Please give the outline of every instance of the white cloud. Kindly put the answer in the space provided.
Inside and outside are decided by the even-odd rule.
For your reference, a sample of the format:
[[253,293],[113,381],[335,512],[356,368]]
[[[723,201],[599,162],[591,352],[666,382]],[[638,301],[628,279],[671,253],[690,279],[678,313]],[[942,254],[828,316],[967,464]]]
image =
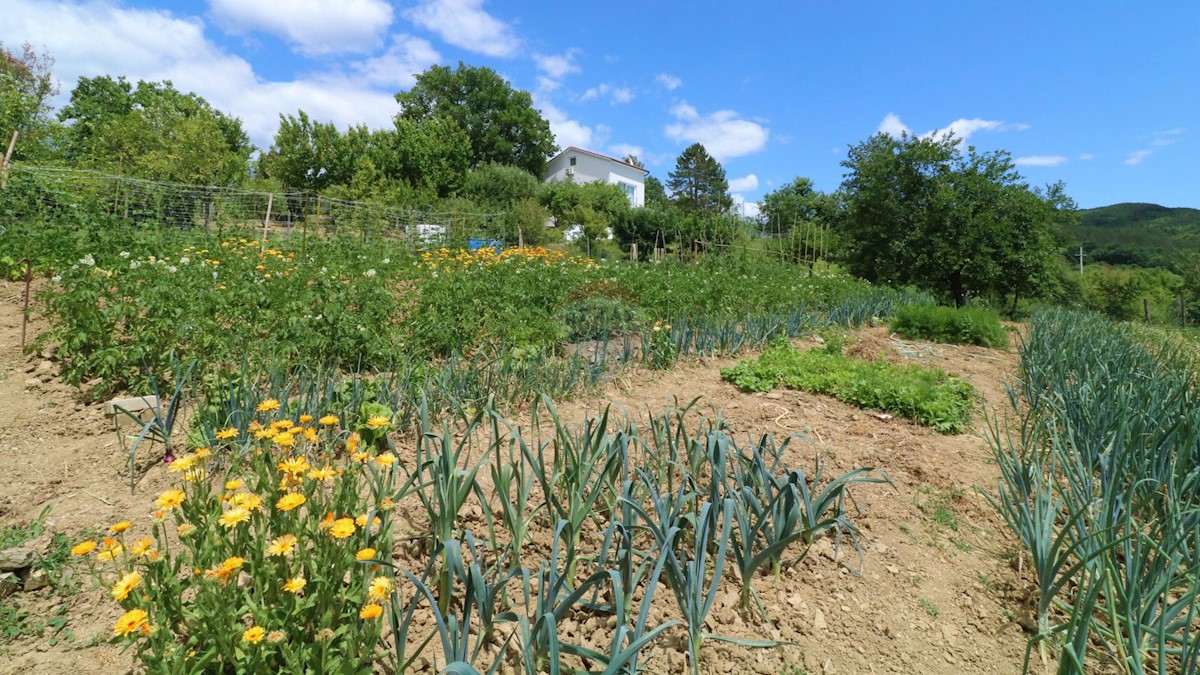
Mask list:
[[1037,155],[1017,158],[1013,162],[1017,166],[1052,167],[1060,165],[1067,161],[1067,157],[1059,155],[1053,156],[1042,156]]
[[573,48],[562,54],[556,55],[545,55],[535,54],[533,58],[538,69],[554,80],[560,80],[570,74],[576,74],[582,72],[580,67],[575,61],[575,57],[579,50]]
[[1163,147],[1175,144],[1180,140],[1185,131],[1183,128],[1176,128],[1171,130],[1155,132],[1151,141],[1151,145],[1157,147]]
[[1083,153],[1077,158],[1081,161],[1087,161],[1095,159],[1097,155],[1093,153]]
[[570,119],[567,114],[552,103],[535,93],[533,102],[535,107],[540,110],[544,118],[548,121],[556,143],[561,150],[569,146],[575,146],[590,150],[594,142],[599,145],[599,140],[604,130],[600,129],[595,130],[576,120]]
[[1124,163],[1131,166],[1135,166],[1140,164],[1154,152],[1150,150],[1143,149],[1143,150],[1134,151],[1128,156]]
[[545,76],[539,75],[537,78],[538,87],[539,91],[546,92],[551,92],[556,90],[561,86],[561,82],[552,79]]
[[741,194],[731,194],[735,212],[748,218],[758,218],[761,214],[761,203],[757,202],[748,202]]
[[721,110],[703,116],[692,106],[683,101],[670,110],[677,122],[666,126],[664,130],[668,138],[679,143],[700,142],[712,156],[720,161],[753,153],[762,150],[767,144],[769,132],[762,124],[741,118],[733,110]]
[[607,97],[613,105],[623,104],[631,102],[635,96],[633,91],[628,88],[618,87],[606,83],[602,83],[594,87],[587,89],[579,98],[580,101],[588,101],[603,97]]
[[876,133],[882,133],[897,138],[904,134],[912,135],[912,129],[906,125],[900,120],[899,116],[893,113],[888,113],[881,122]]
[[335,122],[339,127],[362,123],[375,128],[390,126],[397,107],[391,90],[374,89],[365,77],[350,77],[332,72],[291,81],[267,81],[258,76],[248,62],[219,48],[204,36],[204,24],[198,19],[177,17],[168,11],[128,8],[100,1],[81,4],[66,1],[8,0],[5,20],[0,26],[0,40],[16,43],[26,40],[45,48],[56,57],[55,74],[65,82],[59,103],[63,102],[79,77],[126,75],[131,81],[170,79],[180,91],[198,93],[219,109],[240,117],[254,144],[267,148],[278,126],[279,114],[305,110],[315,119]]
[[368,52],[378,46],[384,33],[393,21],[392,6],[384,0],[342,0],[336,3],[325,0],[290,0],[283,9],[279,3],[266,0],[208,0],[212,15],[221,26],[230,31],[239,34],[257,30],[275,35],[288,41],[299,51],[306,54],[322,54],[344,52]]
[[352,64],[352,68],[359,73],[371,84],[406,89],[415,84],[415,76],[440,62],[441,56],[427,40],[399,33],[393,37],[391,46],[382,54],[360,62]]
[[730,192],[744,192],[754,190],[758,188],[759,181],[755,174],[750,174],[740,178],[735,178],[729,179],[728,184]]
[[637,157],[644,162],[646,154],[643,147],[638,145],[623,143],[618,143],[609,146],[608,151],[614,157],[621,159],[630,155]]
[[[981,131],[996,131],[1005,130],[1005,125],[1002,121],[988,120],[976,118],[969,119],[959,118],[943,128],[930,131],[923,135],[924,138],[941,138],[951,134],[960,143],[964,143],[974,134]],[[1015,125],[1007,128],[1016,129]]]
[[665,73],[660,73],[655,79],[655,81],[667,90],[672,91],[678,88],[682,85],[682,80],[678,77]]
[[404,16],[418,26],[436,34],[448,43],[476,53],[499,58],[508,58],[516,55],[520,47],[520,42],[510,26],[482,9],[483,0],[423,0],[418,6],[405,12]]

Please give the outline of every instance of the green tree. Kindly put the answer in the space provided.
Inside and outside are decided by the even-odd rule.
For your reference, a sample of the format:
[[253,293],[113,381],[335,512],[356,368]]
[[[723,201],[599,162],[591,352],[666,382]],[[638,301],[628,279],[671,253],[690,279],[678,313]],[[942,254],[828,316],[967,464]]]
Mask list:
[[666,207],[670,205],[670,201],[666,193],[665,187],[659,179],[651,175],[646,175],[644,182],[644,196],[645,206],[655,206]]
[[761,213],[773,232],[786,233],[795,227],[806,224],[826,224],[832,219],[834,203],[831,197],[815,189],[811,180],[805,177],[797,177],[787,184],[765,195],[762,200]]
[[724,168],[707,151],[701,143],[695,143],[685,149],[677,159],[675,169],[670,173],[667,185],[672,193],[674,203],[686,211],[693,213],[727,212],[732,206],[732,199],[728,192],[728,184]]
[[527,200],[536,199],[541,187],[541,181],[525,170],[519,167],[492,163],[487,163],[471,170],[466,176],[462,189],[462,193],[476,202],[489,208],[502,209],[511,208],[514,204]]
[[350,129],[344,136],[333,123],[324,123],[313,120],[301,109],[297,116],[280,114],[280,124],[270,148],[259,160],[259,169],[265,176],[279,181],[284,187],[301,190],[319,191],[334,185],[350,183],[360,156],[366,143],[356,142]]
[[949,135],[925,138],[903,135],[899,138],[881,133],[851,148],[843,164],[849,171],[840,187],[845,208],[839,220],[850,271],[871,281],[894,285],[913,284],[941,294],[961,307],[970,295],[1031,293],[1039,282],[1041,273],[1052,269],[1054,234],[1059,217],[1053,204],[1022,181],[1007,152],[977,153],[972,146],[964,151],[958,140]]
[[542,175],[548,157],[556,151],[554,139],[547,120],[534,107],[528,91],[516,90],[491,68],[468,66],[460,62],[455,70],[445,66],[436,66],[416,76],[416,82],[410,90],[394,95],[402,108],[400,117],[414,122],[439,117],[454,120],[466,133],[470,141],[472,167],[492,162],[517,166],[536,176]]
[[53,58],[46,53],[38,54],[29,43],[23,44],[19,52],[7,50],[0,40],[0,153],[5,152],[13,131],[18,131],[23,139],[14,149],[14,159],[25,159],[39,154],[44,150],[43,143],[53,124],[50,101],[58,92],[58,87],[52,76]]

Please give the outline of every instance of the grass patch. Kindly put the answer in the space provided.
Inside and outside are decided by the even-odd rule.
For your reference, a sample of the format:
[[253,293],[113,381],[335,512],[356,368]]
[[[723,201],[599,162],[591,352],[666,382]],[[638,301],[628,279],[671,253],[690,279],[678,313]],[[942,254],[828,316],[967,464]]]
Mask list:
[[976,345],[995,348],[1006,348],[1008,344],[1008,333],[1000,324],[998,315],[991,311],[973,308],[958,309],[932,305],[913,305],[898,309],[891,322],[891,330],[906,339],[916,339],[944,343]]
[[721,372],[722,378],[738,386],[742,391],[765,392],[780,386],[831,396],[866,409],[880,410],[902,416],[945,433],[958,433],[969,423],[975,396],[973,387],[968,383],[939,371],[913,366],[901,367],[882,362],[869,362],[848,358],[836,349],[819,348],[804,352],[785,344],[770,347],[757,359],[745,360]]

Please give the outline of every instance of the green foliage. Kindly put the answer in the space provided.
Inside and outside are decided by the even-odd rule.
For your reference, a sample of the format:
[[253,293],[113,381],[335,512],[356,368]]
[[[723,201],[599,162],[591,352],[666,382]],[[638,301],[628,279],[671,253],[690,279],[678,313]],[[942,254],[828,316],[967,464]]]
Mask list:
[[47,137],[54,131],[50,101],[59,91],[52,74],[54,59],[45,53],[39,55],[30,43],[24,43],[18,52],[8,50],[0,40],[0,140],[5,151],[12,132],[17,130],[21,135],[20,141],[14,148],[13,160],[37,159],[51,150],[46,143]]
[[678,241],[677,214],[668,207],[648,204],[642,208],[630,209],[619,214],[612,223],[614,237],[622,248],[628,249],[629,245],[636,243],[641,257],[649,258],[657,246],[663,248]]
[[637,329],[645,320],[644,313],[630,303],[620,299],[598,295],[594,295],[565,303],[559,312],[559,318],[569,329],[568,339],[575,341],[604,339],[629,333]]
[[1178,297],[1184,286],[1184,281],[1181,277],[1166,270],[1154,268],[1116,267],[1105,265],[1091,265],[1086,267],[1082,279],[1082,306],[1119,321],[1144,320],[1146,306],[1142,301],[1147,301],[1152,323],[1179,323]]
[[898,414],[944,433],[958,433],[969,423],[975,400],[974,388],[966,382],[937,370],[928,370],[915,366],[900,367],[881,362],[860,361],[819,349],[801,351],[787,345],[769,347],[759,358],[744,361],[721,371],[722,378],[734,384],[744,391],[769,391],[779,386],[833,396],[839,400],[865,408]]
[[711,213],[728,211],[732,206],[732,199],[729,194],[725,170],[718,161],[709,154],[702,144],[696,143],[686,147],[677,159],[675,168],[669,175],[667,186],[672,194],[672,201],[683,210],[694,213]]
[[835,203],[832,197],[815,189],[811,180],[804,177],[797,177],[787,184],[763,196],[761,209],[762,217],[772,225],[771,230],[787,233],[798,227],[808,224],[829,223],[835,216]]
[[841,188],[846,209],[839,220],[851,272],[871,281],[894,285],[914,284],[937,293],[961,307],[969,295],[1036,295],[1051,273],[1056,233],[1070,207],[1059,184],[1040,194],[1023,183],[1007,152],[978,154],[972,146],[965,150],[953,136],[926,138],[903,135],[899,138],[881,133],[851,148],[843,165],[849,172]]
[[491,68],[469,66],[460,62],[457,67],[435,66],[416,76],[416,82],[408,91],[397,93],[395,97],[401,107],[400,117],[414,122],[439,118],[450,119],[465,131],[470,143],[470,165],[475,166],[496,163],[520,167],[536,177],[541,175],[548,157],[555,152],[554,137],[546,120],[533,105],[529,92],[515,89]]
[[503,210],[526,200],[536,199],[541,188],[541,181],[531,173],[517,166],[488,163],[473,168],[467,175],[462,188],[462,194],[489,209]]
[[1120,203],[1103,207],[1079,211],[1078,224],[1065,228],[1067,255],[1075,254],[1079,245],[1084,247],[1088,260],[1116,265],[1135,265],[1141,267],[1160,267],[1179,273],[1184,271],[1180,258],[1181,251],[1193,253],[1200,248],[1200,209],[1188,208],[1171,208],[1145,203]]
[[932,305],[909,305],[898,310],[891,321],[891,330],[904,338],[956,344],[966,344],[1005,349],[1008,345],[1008,332],[1000,325],[998,315],[992,311],[976,308],[954,308]]

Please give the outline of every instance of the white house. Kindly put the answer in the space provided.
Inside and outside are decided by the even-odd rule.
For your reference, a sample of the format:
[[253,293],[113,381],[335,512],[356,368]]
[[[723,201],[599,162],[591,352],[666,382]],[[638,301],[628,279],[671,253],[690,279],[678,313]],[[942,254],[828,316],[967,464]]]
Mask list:
[[645,201],[644,182],[649,171],[613,158],[572,146],[567,148],[548,162],[544,178],[544,182],[573,180],[578,183],[600,181],[621,187],[626,193],[633,207],[642,207]]

